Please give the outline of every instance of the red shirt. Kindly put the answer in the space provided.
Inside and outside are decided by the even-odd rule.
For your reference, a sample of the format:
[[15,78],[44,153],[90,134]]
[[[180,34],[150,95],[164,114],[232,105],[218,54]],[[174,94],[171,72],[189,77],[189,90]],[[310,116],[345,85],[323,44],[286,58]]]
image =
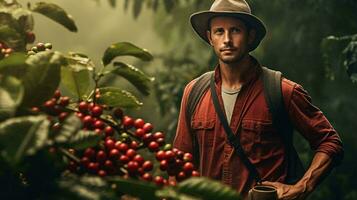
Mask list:
[[[217,116],[211,98],[211,93],[208,89],[204,94],[199,102],[193,115],[191,123],[194,133],[190,133],[186,121],[185,113],[188,95],[195,81],[191,81],[185,88],[182,100],[176,135],[173,146],[186,152],[192,152],[192,134],[196,135],[199,144],[200,160],[199,170],[202,176],[206,176],[218,180],[234,188],[245,196],[250,188],[255,184],[253,180],[249,178],[249,171],[241,161],[238,155],[234,153],[234,149],[228,144],[224,129]],[[284,145],[281,138],[272,124],[272,118],[265,100],[263,89],[263,84],[261,78],[261,67],[258,62],[252,59],[251,70],[236,100],[231,121],[230,126],[234,133],[236,134],[241,120],[241,130],[238,134],[242,146],[250,160],[256,167],[259,173],[264,180],[284,182],[287,172],[287,166],[284,160]],[[308,141],[312,149],[316,152],[323,152],[338,160],[342,158],[343,154],[342,143],[338,134],[320,110],[311,103],[311,99],[305,90],[299,85],[291,81],[284,78],[282,81],[282,91],[285,105],[294,128]],[[215,74],[216,88],[218,96],[222,109],[224,110],[221,92],[221,86],[222,82],[219,67],[216,67]]]

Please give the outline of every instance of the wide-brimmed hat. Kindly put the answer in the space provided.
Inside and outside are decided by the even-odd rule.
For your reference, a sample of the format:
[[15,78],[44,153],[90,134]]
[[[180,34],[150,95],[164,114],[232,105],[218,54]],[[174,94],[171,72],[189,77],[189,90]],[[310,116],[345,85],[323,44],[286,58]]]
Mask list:
[[248,4],[245,0],[215,0],[210,9],[211,10],[198,12],[191,15],[190,20],[192,26],[196,33],[204,40],[209,43],[206,32],[209,26],[209,20],[217,16],[229,16],[238,18],[242,20],[246,23],[252,28],[256,30],[256,34],[255,39],[250,46],[249,51],[254,50],[259,45],[261,41],[264,37],[266,33],[266,29],[264,23],[257,17],[252,14],[250,8]]

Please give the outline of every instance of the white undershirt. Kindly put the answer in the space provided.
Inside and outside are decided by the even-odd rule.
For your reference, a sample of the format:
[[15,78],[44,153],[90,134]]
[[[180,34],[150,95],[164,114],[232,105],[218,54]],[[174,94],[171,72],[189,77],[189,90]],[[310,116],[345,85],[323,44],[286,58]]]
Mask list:
[[239,93],[241,88],[232,90],[233,89],[229,89],[225,88],[222,86],[222,90],[221,91],[224,107],[228,124],[230,124],[231,119],[232,115],[236,100],[237,96]]

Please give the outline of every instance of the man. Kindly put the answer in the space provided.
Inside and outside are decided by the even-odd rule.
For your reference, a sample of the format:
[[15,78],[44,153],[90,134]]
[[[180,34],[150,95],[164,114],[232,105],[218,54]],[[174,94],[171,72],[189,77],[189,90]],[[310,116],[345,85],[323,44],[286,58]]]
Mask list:
[[[287,171],[287,163],[284,158],[287,152],[282,139],[277,130],[272,124],[272,116],[269,110],[263,91],[263,83],[261,78],[262,68],[256,59],[249,55],[259,44],[264,37],[266,32],[265,26],[256,16],[252,15],[248,4],[243,0],[215,0],[210,10],[193,14],[190,19],[193,28],[200,37],[212,46],[218,58],[219,62],[214,72],[215,90],[217,91],[220,107],[224,112],[230,127],[240,140],[240,144],[249,160],[254,166],[263,180],[263,184],[276,187],[279,199],[302,199],[312,192],[316,186],[329,171],[342,159],[343,153],[342,144],[338,135],[321,111],[312,104],[309,96],[301,86],[289,80],[283,78],[281,82],[283,101],[290,120],[294,127],[308,141],[315,153],[312,162],[301,179],[290,185],[286,183]],[[194,153],[194,148],[198,148],[199,164],[198,168],[201,175],[213,178],[231,186],[244,195],[257,183],[251,177],[252,173],[242,159],[231,146],[211,99],[212,94],[209,88],[204,92],[197,105],[190,120],[186,120],[188,98],[196,79],[186,86],[182,100],[178,126],[173,146],[184,151]],[[197,140],[198,146],[194,147],[193,140]]]

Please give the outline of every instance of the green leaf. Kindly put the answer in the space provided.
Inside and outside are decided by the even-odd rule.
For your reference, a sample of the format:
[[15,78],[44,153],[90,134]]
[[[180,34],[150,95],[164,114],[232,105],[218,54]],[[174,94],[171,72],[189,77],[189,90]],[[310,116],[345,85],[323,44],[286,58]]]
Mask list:
[[55,200],[58,199],[93,200],[104,199],[117,199],[115,193],[107,183],[102,178],[98,177],[84,175],[84,176],[67,175],[62,177],[61,178],[58,183],[59,189],[61,190],[60,194],[53,197]]
[[101,139],[100,135],[97,133],[93,131],[89,131],[81,130],[72,136],[68,142],[68,146],[75,149],[80,150],[98,145],[98,144]]
[[34,19],[32,14],[33,13],[26,9],[19,8],[14,11],[14,15],[18,15],[17,20],[19,24],[24,32],[32,31],[34,28]]
[[25,95],[23,103],[24,106],[29,106],[38,105],[51,97],[56,89],[57,89],[60,81],[60,71],[62,65],[66,65],[66,61],[63,56],[58,52],[47,51],[41,52],[31,56],[27,59],[27,64],[29,65],[28,70],[26,74],[23,78],[25,89]]
[[179,200],[202,200],[201,198],[195,197],[185,194],[177,192],[175,187],[165,187],[160,190],[156,191],[156,193],[155,193],[157,197],[160,197],[160,199],[164,199]]
[[59,133],[54,136],[54,142],[58,145],[67,148],[72,148],[80,150],[89,147],[96,146],[101,139],[101,138],[98,134],[93,131],[87,131],[81,130],[82,126],[82,122],[81,121],[77,116],[73,115],[72,115],[68,117],[67,118],[62,124],[61,131],[60,129]]
[[110,7],[115,7],[116,5],[116,0],[108,0],[110,5],[112,6]]
[[0,41],[4,41],[7,45],[16,50],[24,51],[26,46],[25,38],[24,37],[20,28],[20,26],[15,19],[14,19],[10,16],[12,18],[9,18],[7,13],[0,13]]
[[69,30],[73,32],[77,32],[77,28],[73,19],[71,15],[67,14],[62,8],[55,4],[51,3],[42,2],[38,2],[32,10],[35,12],[37,12],[51,19],[67,28]]
[[137,98],[130,93],[124,90],[118,89],[120,88],[109,87],[105,87],[103,88],[99,88],[100,94],[101,97],[97,100],[99,104],[104,104],[108,106],[114,107],[131,108],[136,108],[143,105],[142,104],[142,103],[137,100]]
[[2,77],[0,74],[0,121],[7,118],[11,117],[15,114],[17,107],[21,102],[24,93],[24,89],[20,81],[14,77],[10,76],[6,76]]
[[104,65],[108,65],[115,57],[122,56],[133,56],[145,61],[149,61],[153,59],[153,56],[145,49],[140,48],[130,43],[126,42],[120,42],[115,44],[114,44],[107,48],[102,59]]
[[193,177],[182,182],[177,185],[177,188],[179,192],[187,194],[207,200],[215,200],[219,199],[230,200],[237,200],[241,199],[238,193],[234,190],[228,186],[224,185],[221,183],[217,181],[209,179],[205,177]]
[[61,72],[61,84],[65,86],[71,93],[81,99],[88,93],[90,89],[92,84],[91,82],[92,80],[90,76],[90,72],[87,68],[81,69],[76,69],[72,67],[68,66],[69,67],[62,67]]
[[135,0],[133,6],[133,12],[134,18],[137,18],[139,15],[142,9],[143,1],[139,0]]
[[156,190],[160,189],[154,184],[150,182],[145,182],[138,180],[129,179],[125,179],[117,177],[113,178],[108,178],[107,180],[111,183],[115,183],[117,186],[117,190],[125,194],[128,194],[132,196],[139,197],[140,199],[151,200],[156,200],[158,199],[155,195]]
[[50,122],[48,121],[46,116],[29,116],[25,117],[12,118],[5,121],[0,124],[0,146],[3,150],[3,154],[7,160],[17,163],[26,155],[32,155],[45,146],[47,142],[48,135],[48,131]]
[[0,61],[0,74],[2,74],[14,76],[19,78],[25,75],[27,70],[28,65],[26,63],[27,56],[24,54],[18,53],[14,53]]
[[123,77],[133,84],[139,91],[146,95],[150,94],[149,93],[149,84],[155,79],[153,78],[148,76],[143,72],[137,68],[131,65],[125,63],[119,62],[115,62],[114,64],[117,68],[113,69],[113,73],[119,75]]

